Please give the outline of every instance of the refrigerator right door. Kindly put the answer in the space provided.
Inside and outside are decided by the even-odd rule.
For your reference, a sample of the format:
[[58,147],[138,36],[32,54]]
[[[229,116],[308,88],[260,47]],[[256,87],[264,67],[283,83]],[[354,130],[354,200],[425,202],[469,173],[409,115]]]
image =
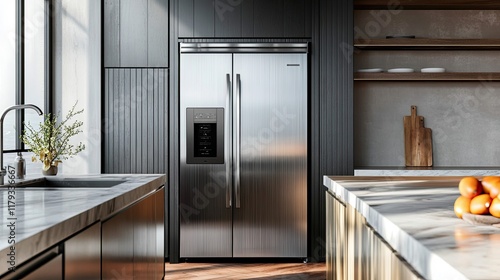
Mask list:
[[307,106],[307,54],[268,54],[234,54],[234,81],[233,116],[234,181],[233,240],[233,257],[307,257],[307,251],[307,121],[308,117]]

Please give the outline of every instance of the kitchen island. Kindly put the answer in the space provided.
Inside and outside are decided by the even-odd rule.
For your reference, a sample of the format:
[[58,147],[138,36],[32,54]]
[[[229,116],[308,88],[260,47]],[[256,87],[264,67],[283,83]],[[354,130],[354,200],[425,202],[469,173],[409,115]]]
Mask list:
[[[50,271],[56,270],[58,276],[64,274],[64,279],[77,279],[82,276],[78,269],[104,277],[108,272],[114,277],[135,275],[133,270],[134,252],[136,260],[140,260],[146,271],[155,271],[154,265],[163,276],[164,258],[164,193],[165,175],[121,175],[92,175],[67,178],[57,175],[56,180],[69,181],[68,186],[31,187],[22,187],[27,183],[40,182],[44,179],[29,180],[10,187],[4,185],[0,190],[2,197],[0,240],[0,278],[11,279],[13,270],[24,277],[33,270],[42,270],[45,264]],[[78,181],[91,182],[95,185],[114,180],[118,183],[113,186],[94,186],[78,185]],[[149,259],[142,259],[137,256],[145,256]],[[70,187],[71,183],[79,187]]]
[[327,238],[326,242],[328,279],[482,279],[500,279],[500,229],[492,226],[473,225],[456,217],[453,210],[454,201],[459,196],[458,183],[462,177],[379,177],[330,177],[324,176],[324,184],[327,188]]

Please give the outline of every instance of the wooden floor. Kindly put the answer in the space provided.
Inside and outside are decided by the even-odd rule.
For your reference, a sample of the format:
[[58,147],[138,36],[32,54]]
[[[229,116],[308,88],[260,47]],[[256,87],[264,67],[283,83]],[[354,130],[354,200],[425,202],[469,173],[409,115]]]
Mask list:
[[290,279],[303,280],[321,280],[326,279],[325,274],[326,268],[325,263],[275,263],[271,264],[229,263],[186,263],[174,264],[166,263],[166,270],[165,279],[194,279],[198,280],[219,279],[269,279],[274,280],[279,279],[286,280]]

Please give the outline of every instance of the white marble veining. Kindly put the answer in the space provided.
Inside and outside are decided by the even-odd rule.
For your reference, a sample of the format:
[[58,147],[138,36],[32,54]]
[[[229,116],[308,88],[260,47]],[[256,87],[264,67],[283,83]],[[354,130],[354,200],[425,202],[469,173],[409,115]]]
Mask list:
[[365,168],[358,168],[354,170],[354,175],[357,176],[491,176],[500,175],[500,168],[496,167],[486,167],[482,168],[476,167],[369,167]]
[[333,195],[357,209],[366,219],[369,224],[419,273],[427,279],[500,279],[500,229],[492,226],[484,226],[472,225],[456,217],[453,210],[454,201],[459,196],[458,183],[461,177],[370,177],[330,177],[324,176],[324,184]]
[[[84,180],[115,179],[125,180],[125,182],[110,188],[68,188],[58,189],[54,188],[24,189],[20,187],[15,188],[15,198],[9,198],[9,189],[5,185],[0,187],[1,204],[0,217],[2,224],[0,231],[0,275],[4,274],[10,266],[7,262],[9,258],[7,254],[11,253],[10,246],[15,245],[15,261],[18,265],[37,254],[69,237],[73,234],[96,222],[103,220],[118,211],[165,184],[166,175],[132,175],[128,174],[112,175],[92,175],[73,177]],[[9,212],[8,201],[15,201],[14,216]],[[14,238],[10,238],[11,232],[7,225],[15,221],[15,228],[12,232]],[[15,244],[9,244],[9,240],[15,240]]]

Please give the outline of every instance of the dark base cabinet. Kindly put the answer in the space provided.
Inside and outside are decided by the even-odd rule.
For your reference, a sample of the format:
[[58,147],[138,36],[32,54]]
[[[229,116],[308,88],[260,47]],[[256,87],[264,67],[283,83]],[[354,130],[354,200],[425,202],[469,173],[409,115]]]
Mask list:
[[23,264],[12,273],[8,274],[4,277],[0,277],[0,279],[14,279],[37,280],[54,280],[63,279],[63,256],[61,253],[60,248],[57,246]]
[[391,279],[401,279],[410,280],[423,279],[403,260],[397,254],[367,223],[364,217],[351,206],[342,202],[332,195],[331,193],[327,192],[326,199],[326,251],[327,279],[358,279],[362,280]]
[[64,243],[64,280],[80,280],[99,279],[101,274],[101,223],[98,222],[79,233],[65,242]]
[[163,279],[165,268],[164,261],[164,244],[163,240],[164,234],[164,187],[162,189],[136,203],[124,210],[116,214],[102,223],[102,279]]
[[163,186],[161,188],[149,194],[103,221],[99,221],[46,250],[46,251],[19,265],[14,272],[0,276],[0,279],[11,279],[56,280],[60,279],[71,280],[116,279],[163,279],[165,274],[164,249],[164,238],[165,228],[164,224],[165,210],[165,190]]

